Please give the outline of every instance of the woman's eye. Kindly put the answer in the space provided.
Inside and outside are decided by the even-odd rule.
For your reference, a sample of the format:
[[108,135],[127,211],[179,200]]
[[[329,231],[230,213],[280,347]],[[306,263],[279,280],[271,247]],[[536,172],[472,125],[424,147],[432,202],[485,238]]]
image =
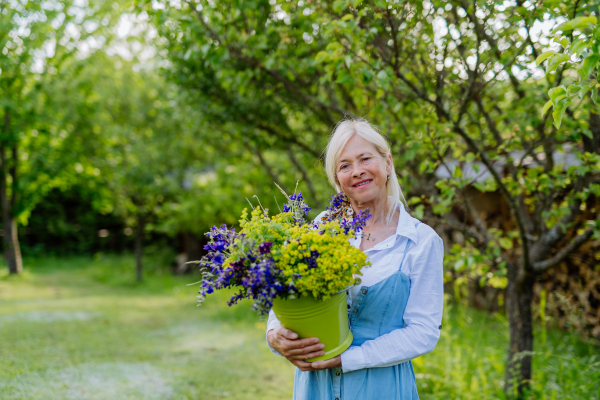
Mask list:
[[370,160],[372,158],[370,157],[366,157],[362,159],[364,163],[365,162],[366,162]]
[[342,165],[340,168],[340,170],[344,170],[348,168],[348,167],[347,163],[346,165]]

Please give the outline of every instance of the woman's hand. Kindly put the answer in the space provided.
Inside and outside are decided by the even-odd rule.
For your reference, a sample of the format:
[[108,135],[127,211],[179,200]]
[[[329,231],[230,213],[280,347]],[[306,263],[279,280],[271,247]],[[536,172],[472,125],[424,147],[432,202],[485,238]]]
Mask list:
[[305,360],[323,355],[324,344],[320,343],[318,338],[314,337],[313,338],[299,339],[297,334],[285,328],[282,327],[270,330],[267,335],[269,342],[274,349],[289,361],[303,371],[317,370],[341,367],[341,358],[338,356],[332,359],[323,361],[307,362]]

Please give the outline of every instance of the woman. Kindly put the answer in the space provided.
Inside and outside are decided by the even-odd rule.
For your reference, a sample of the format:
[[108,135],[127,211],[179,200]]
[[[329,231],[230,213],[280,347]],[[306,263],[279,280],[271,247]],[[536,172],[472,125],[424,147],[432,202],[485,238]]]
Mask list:
[[342,191],[347,199],[347,213],[351,214],[368,208],[372,216],[363,230],[351,243],[366,252],[372,265],[363,269],[362,281],[350,289],[348,299],[349,319],[354,338],[351,347],[339,356],[325,361],[308,362],[304,360],[324,354],[323,347],[318,338],[299,339],[297,334],[280,326],[279,322],[271,310],[267,326],[267,340],[272,350],[287,358],[296,368],[294,384],[294,399],[318,400],[381,399],[418,399],[413,367],[410,360],[433,350],[440,336],[443,300],[443,242],[433,229],[410,216],[400,201],[404,199],[396,177],[390,148],[384,138],[364,119],[342,121],[336,128],[327,147],[325,168],[330,181],[338,191]]

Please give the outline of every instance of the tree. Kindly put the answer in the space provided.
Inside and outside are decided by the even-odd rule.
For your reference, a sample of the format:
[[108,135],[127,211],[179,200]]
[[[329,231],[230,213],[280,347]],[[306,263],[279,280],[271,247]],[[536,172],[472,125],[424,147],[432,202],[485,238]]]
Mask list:
[[[600,192],[598,155],[584,149],[589,112],[595,111],[584,103],[582,112],[567,113],[562,126],[551,126],[548,115],[541,117],[537,106],[546,92],[573,78],[565,65],[546,74],[534,65],[546,37],[538,31],[543,20],[549,24],[593,12],[589,5],[556,1],[507,3],[498,1],[384,1],[286,2],[257,0],[230,4],[206,1],[189,1],[156,9],[141,1],[139,6],[152,15],[161,36],[165,38],[171,65],[168,73],[181,87],[199,96],[197,103],[212,120],[271,141],[273,152],[293,145],[294,153],[317,159],[331,125],[346,115],[362,115],[381,127],[397,154],[396,163],[403,185],[409,188],[416,215],[437,226],[462,232],[466,239],[451,248],[445,267],[475,270],[482,280],[506,288],[506,309],[511,327],[506,372],[506,392],[521,398],[532,375],[533,328],[531,306],[536,277],[558,264],[585,242],[599,236],[598,213],[586,207]],[[495,226],[473,207],[473,187],[476,193],[497,192],[507,206],[509,221],[503,226]],[[437,178],[439,169],[447,171],[447,179]],[[475,175],[486,173],[487,180],[475,180]]]
[[67,156],[74,147],[64,146],[64,141],[86,133],[76,130],[76,123],[83,120],[81,115],[69,112],[75,98],[64,98],[65,94],[72,95],[77,86],[70,86],[70,82],[78,82],[77,77],[89,59],[83,57],[78,45],[86,44],[88,37],[106,38],[100,35],[103,21],[110,22],[115,12],[102,4],[89,3],[85,6],[78,6],[66,1],[47,3],[2,0],[0,4],[0,47],[5,56],[0,61],[0,85],[3,95],[0,105],[2,116],[2,132],[0,136],[0,204],[2,211],[4,250],[10,273],[17,274],[23,270],[16,224],[25,224],[29,213],[46,192],[54,187],[69,184],[72,180],[74,159]]

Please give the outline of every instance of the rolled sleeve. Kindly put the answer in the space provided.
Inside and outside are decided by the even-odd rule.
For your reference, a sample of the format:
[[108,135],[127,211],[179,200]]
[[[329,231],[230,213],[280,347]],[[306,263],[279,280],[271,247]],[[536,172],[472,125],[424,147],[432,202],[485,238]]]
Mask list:
[[365,368],[366,368],[366,363],[364,355],[363,350],[360,346],[352,346],[342,353],[341,356],[342,369],[344,373]]

